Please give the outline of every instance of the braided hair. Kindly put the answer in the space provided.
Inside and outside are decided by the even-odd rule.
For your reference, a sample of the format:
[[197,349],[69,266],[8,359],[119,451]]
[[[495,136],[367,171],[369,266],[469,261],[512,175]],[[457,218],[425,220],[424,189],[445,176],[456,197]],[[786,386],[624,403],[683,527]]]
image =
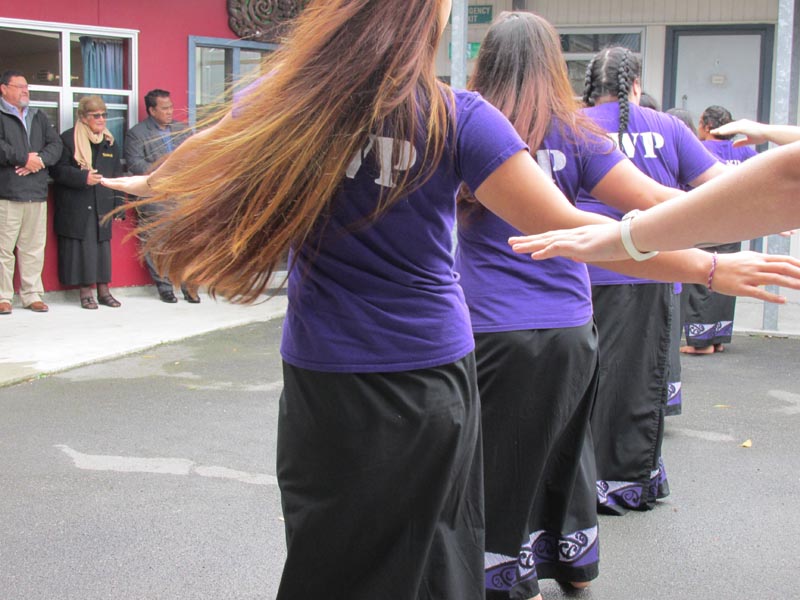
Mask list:
[[635,80],[641,76],[641,63],[638,57],[628,49],[623,47],[611,47],[603,50],[592,58],[587,67],[584,85],[583,101],[588,106],[595,106],[599,98],[606,96],[612,96],[617,98],[620,109],[619,125],[618,130],[620,134],[627,132],[630,113],[629,104],[629,97]]
[[[704,127],[709,131],[720,127],[733,121],[731,113],[724,107],[717,105],[711,105],[704,110],[700,119]],[[730,135],[713,135],[715,139],[728,140],[734,137],[734,133]]]

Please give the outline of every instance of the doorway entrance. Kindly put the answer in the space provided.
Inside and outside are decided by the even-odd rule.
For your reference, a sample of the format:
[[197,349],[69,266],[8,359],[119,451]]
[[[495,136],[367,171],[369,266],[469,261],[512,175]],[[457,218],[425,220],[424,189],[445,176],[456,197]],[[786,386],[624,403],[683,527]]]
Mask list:
[[770,118],[771,83],[774,37],[774,25],[756,25],[726,26],[668,27],[666,44],[663,105],[665,109],[676,107],[688,110],[696,123],[705,108],[711,105],[720,105],[728,109],[735,119],[746,118],[768,123]]

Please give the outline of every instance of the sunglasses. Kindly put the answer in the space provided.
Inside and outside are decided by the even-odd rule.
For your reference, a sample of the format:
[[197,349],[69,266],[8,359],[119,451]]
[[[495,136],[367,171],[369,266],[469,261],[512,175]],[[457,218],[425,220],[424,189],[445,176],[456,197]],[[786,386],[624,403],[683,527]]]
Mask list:
[[108,112],[98,112],[96,113],[90,113],[86,115],[94,119],[104,119],[108,117]]

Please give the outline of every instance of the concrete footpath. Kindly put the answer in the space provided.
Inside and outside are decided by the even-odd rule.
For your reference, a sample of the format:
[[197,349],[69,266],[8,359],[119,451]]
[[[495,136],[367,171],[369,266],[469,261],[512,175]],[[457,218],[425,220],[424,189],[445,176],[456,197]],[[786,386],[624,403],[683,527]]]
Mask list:
[[[175,341],[226,328],[283,317],[287,306],[285,291],[250,306],[235,305],[221,299],[216,301],[201,292],[202,302],[196,305],[185,302],[180,294],[178,304],[161,303],[153,286],[111,289],[123,306],[117,309],[100,306],[98,310],[88,310],[80,308],[77,290],[47,293],[44,298],[50,307],[49,313],[39,314],[23,309],[16,300],[11,315],[0,315],[0,386],[6,385],[143,350],[163,343]],[[779,332],[762,331],[763,303],[752,299],[740,298],[737,303],[735,331],[742,334],[753,333],[795,337],[800,335],[800,304],[794,298],[780,308]]]
[[288,301],[284,292],[249,306],[236,305],[220,299],[214,300],[201,292],[201,304],[188,304],[178,292],[179,303],[171,304],[161,302],[153,285],[143,287],[113,288],[112,293],[123,305],[119,308],[99,307],[97,311],[80,308],[78,290],[47,293],[43,298],[50,308],[49,313],[36,313],[22,308],[16,299],[11,315],[0,315],[0,386],[6,385],[139,351],[168,342],[176,341],[216,330],[283,317]]

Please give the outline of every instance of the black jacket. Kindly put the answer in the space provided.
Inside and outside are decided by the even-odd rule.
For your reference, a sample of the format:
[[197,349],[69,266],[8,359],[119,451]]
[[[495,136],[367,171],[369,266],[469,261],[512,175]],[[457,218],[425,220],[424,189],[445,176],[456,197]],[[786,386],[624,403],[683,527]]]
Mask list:
[[[99,184],[91,186],[86,183],[88,172],[80,168],[75,160],[74,127],[62,133],[63,149],[61,157],[57,164],[50,169],[51,175],[55,182],[55,203],[54,226],[56,233],[60,236],[76,239],[84,239],[88,219],[99,221],[114,208],[123,204],[125,195]],[[120,162],[119,145],[116,141],[113,145],[104,139],[100,144],[92,144],[94,168],[105,177],[119,177],[123,172]],[[100,224],[98,232],[98,241],[111,240],[111,221]]]
[[29,152],[37,152],[47,167],[54,165],[61,155],[62,143],[55,128],[50,124],[45,114],[35,108],[28,108],[29,136],[19,115],[10,112],[0,102],[0,199],[16,201],[45,201],[47,197],[48,171],[44,169],[26,176],[17,175],[15,169],[27,164]]

